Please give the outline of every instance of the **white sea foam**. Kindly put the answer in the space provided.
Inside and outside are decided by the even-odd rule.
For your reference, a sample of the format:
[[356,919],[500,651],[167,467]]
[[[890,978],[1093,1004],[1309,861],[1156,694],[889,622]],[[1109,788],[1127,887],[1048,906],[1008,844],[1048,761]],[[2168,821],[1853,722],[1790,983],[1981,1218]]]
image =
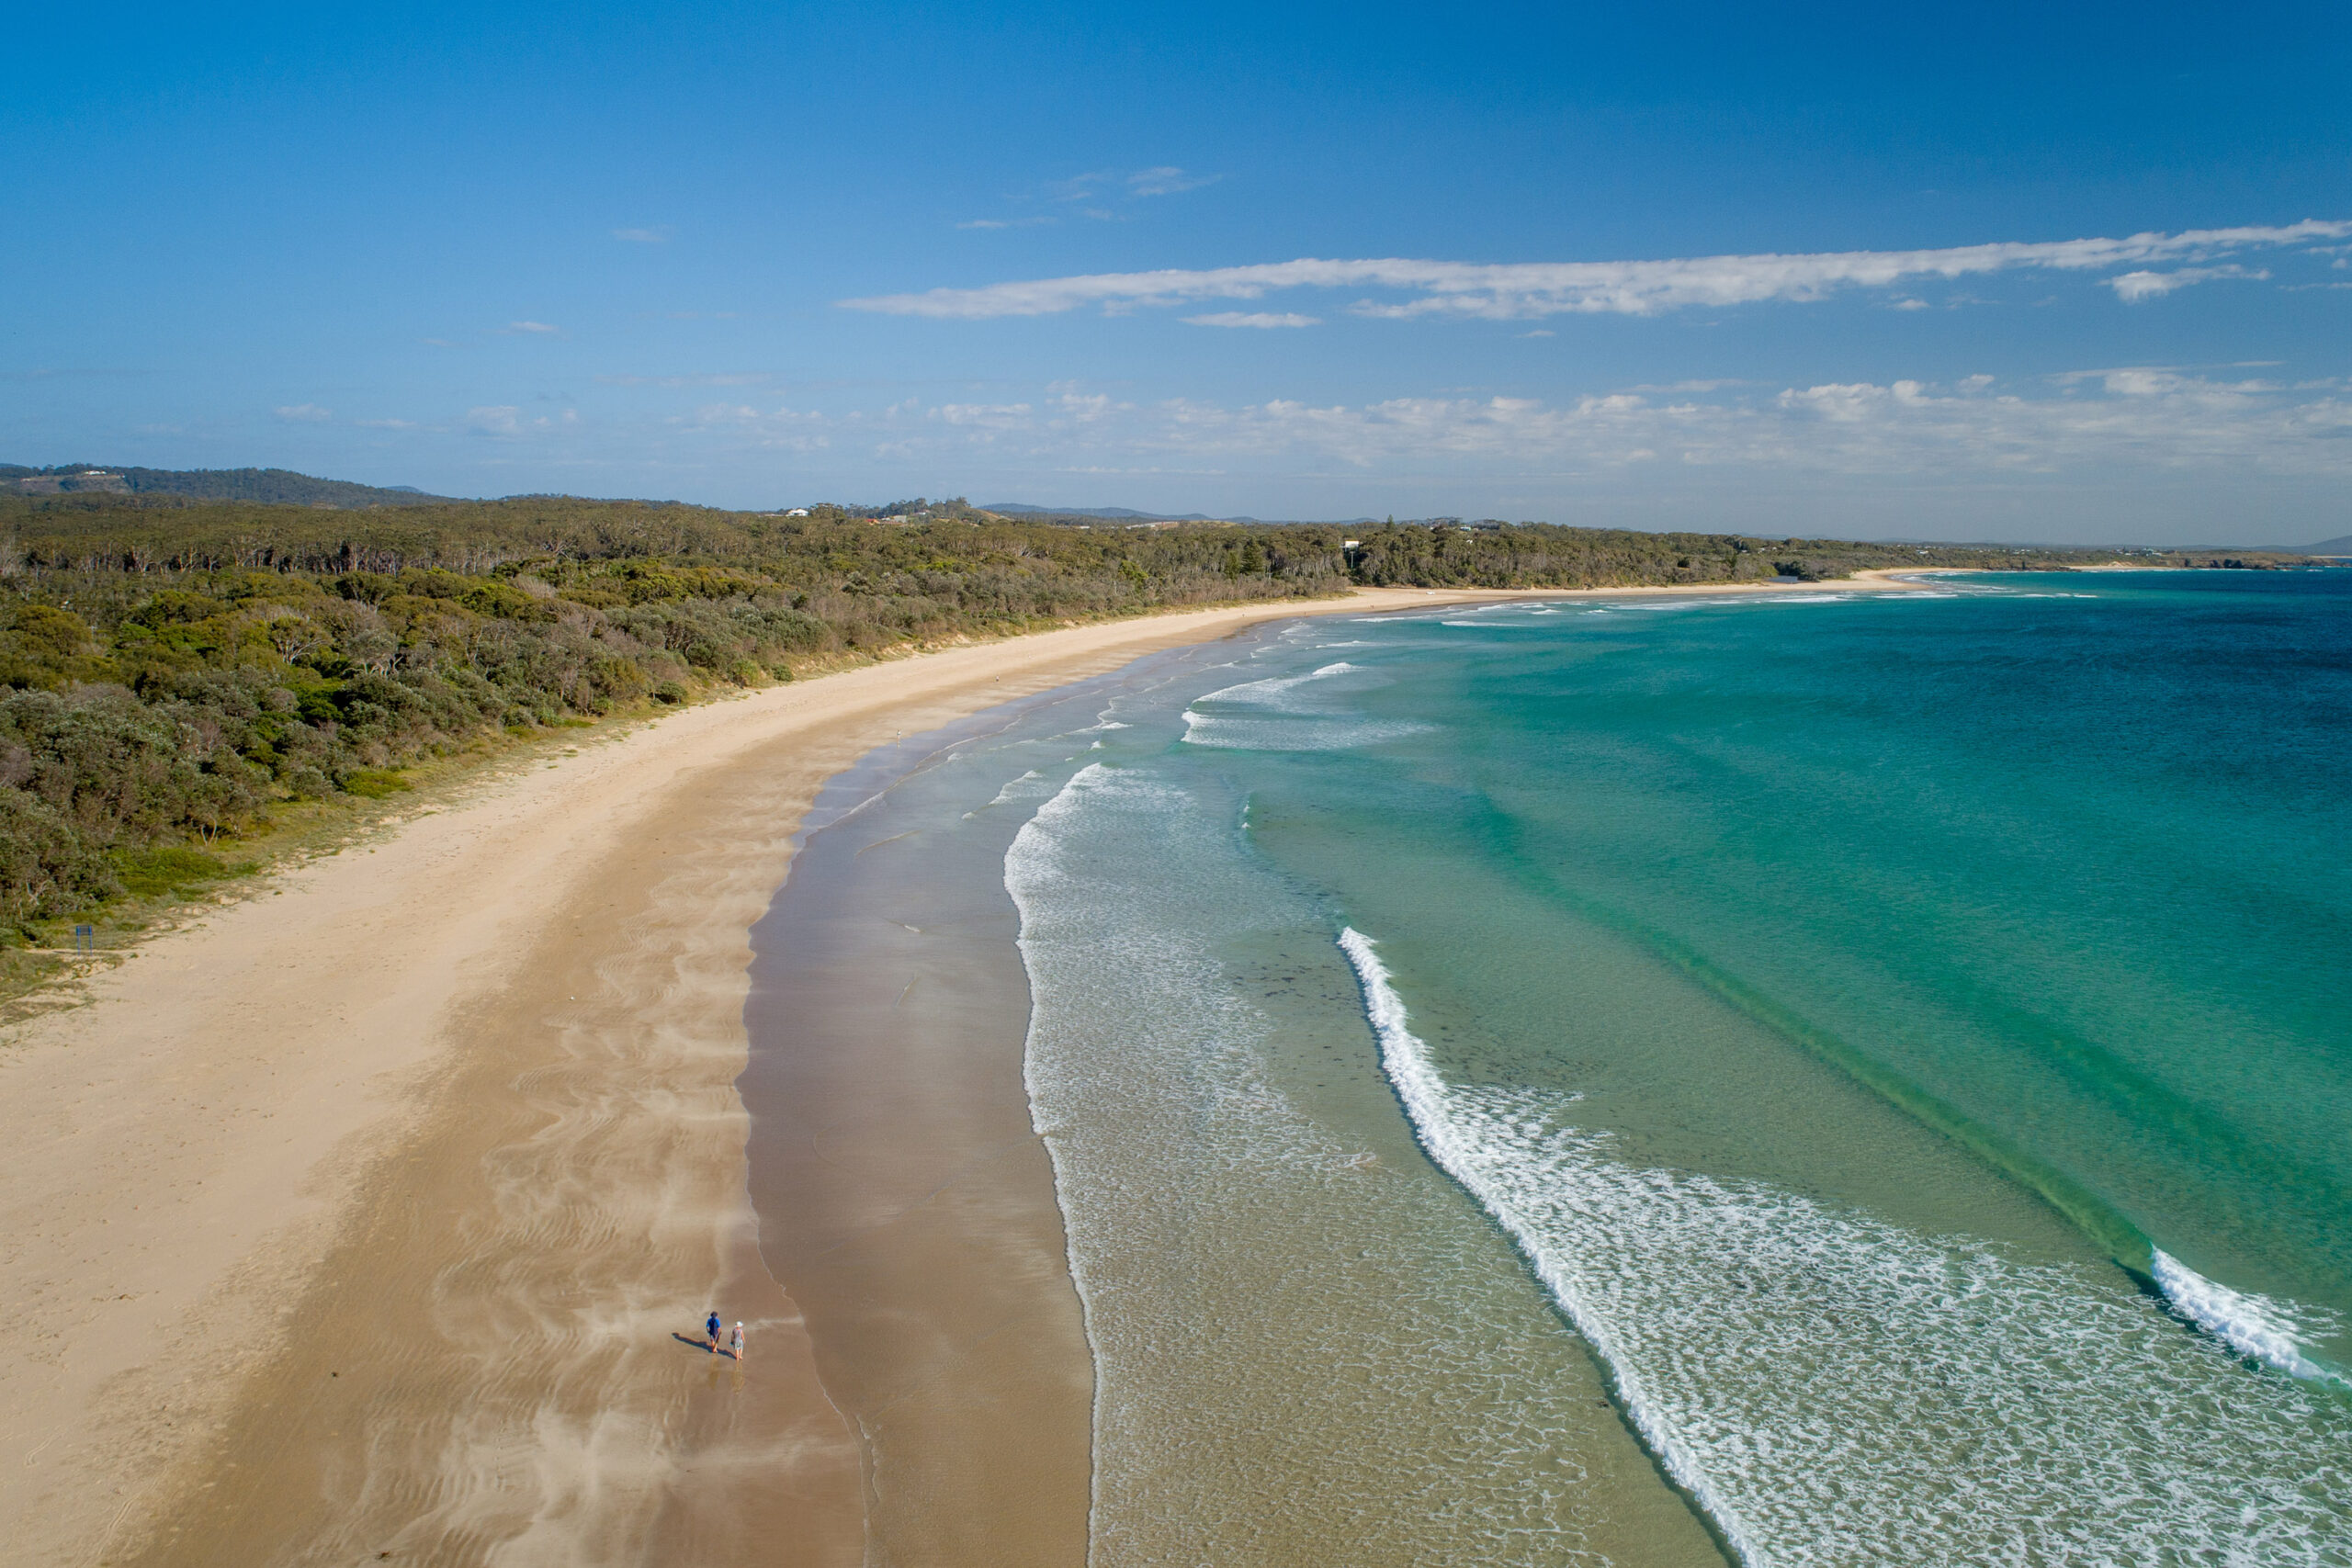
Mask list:
[[991,807],[1046,799],[1054,791],[1055,787],[1047,777],[1035,768],[1004,784],[988,805]]
[[2239,1292],[2202,1276],[2159,1248],[2153,1250],[2154,1279],[2179,1313],[2245,1355],[2294,1376],[2339,1382],[2344,1380],[2303,1354],[2303,1328],[2293,1307],[2264,1295]]
[[1431,728],[1417,721],[1373,719],[1350,706],[1350,696],[1391,683],[1380,671],[1340,660],[1298,675],[1272,677],[1231,685],[1198,697],[1184,712],[1186,744],[1226,750],[1307,751],[1347,750],[1421,733]]
[[2352,1455],[2352,1410],[2322,1388],[2245,1368],[2232,1353],[2288,1333],[2274,1307],[2201,1282],[2183,1310],[2229,1342],[2185,1333],[2146,1297],[2101,1269],[2021,1262],[1963,1238],[1930,1237],[1783,1190],[1626,1163],[1607,1135],[1577,1126],[1561,1094],[1449,1084],[1437,1070],[1371,940],[1350,928],[1340,942],[1356,970],[1385,1067],[1427,1151],[1511,1234],[1549,1293],[1609,1365],[1639,1431],[1749,1564],[2352,1564],[2352,1465],[2314,1463],[2315,1454]]
[[1268,955],[1267,931],[1312,942],[1314,908],[1237,846],[1227,797],[1197,798],[1148,768],[1084,768],[1022,829],[1004,862],[1034,998],[1024,1066],[1035,1125],[1053,1161],[1071,1268],[1096,1365],[1091,1562],[1095,1568],[1258,1567],[1308,1562],[1378,1564],[1605,1563],[1593,1530],[1624,1529],[1620,1507],[1649,1488],[1595,1455],[1614,1454],[1583,1352],[1494,1259],[1492,1236],[1406,1149],[1340,1136],[1282,1091],[1269,1065],[1312,1015],[1339,1025],[1312,995],[1274,1004],[1228,972],[1235,953]]
[[1364,673],[1363,668],[1343,660],[1320,667],[1307,673],[1247,682],[1208,693],[1193,700],[1197,704],[1216,703],[1286,712],[1313,711],[1312,707],[1299,705],[1291,695],[1303,688],[1345,675]]
[[1320,717],[1259,718],[1209,715],[1188,709],[1183,716],[1188,728],[1182,740],[1190,745],[1217,749],[1273,751],[1307,751],[1349,750],[1428,732],[1433,727],[1411,721],[1349,720]]

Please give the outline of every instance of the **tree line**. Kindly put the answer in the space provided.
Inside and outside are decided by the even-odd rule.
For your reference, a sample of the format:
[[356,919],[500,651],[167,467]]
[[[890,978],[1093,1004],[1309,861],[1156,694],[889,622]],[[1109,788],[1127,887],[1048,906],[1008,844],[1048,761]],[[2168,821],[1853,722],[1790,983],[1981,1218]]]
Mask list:
[[381,795],[407,786],[401,770],[502,730],[522,734],[692,699],[723,686],[755,686],[919,645],[1182,606],[1331,594],[1356,583],[1458,587],[1620,586],[1840,574],[1870,565],[2067,565],[2068,555],[1532,526],[1482,530],[1396,525],[1080,528],[997,518],[961,502],[898,504],[910,524],[876,523],[880,509],[819,507],[799,517],[558,497],[416,504],[366,513],[135,495],[0,498],[0,928],[26,934],[129,894],[162,894],[218,873],[208,850],[253,832],[285,801]]

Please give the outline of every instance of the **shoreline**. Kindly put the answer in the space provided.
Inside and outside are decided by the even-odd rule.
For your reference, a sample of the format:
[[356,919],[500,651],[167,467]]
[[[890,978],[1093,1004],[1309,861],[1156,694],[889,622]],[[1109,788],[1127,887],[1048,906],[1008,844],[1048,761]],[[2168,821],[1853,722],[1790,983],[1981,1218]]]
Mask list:
[[[794,832],[821,784],[889,739],[1114,669],[1147,653],[1277,619],[1525,599],[1911,587],[1875,573],[1870,581],[1561,591],[1387,590],[1099,623],[914,656],[684,710],[415,815],[378,841],[272,875],[277,887],[155,941],[91,987],[88,1005],[18,1025],[0,1049],[0,1180],[9,1309],[31,1331],[0,1371],[0,1512],[25,1562],[246,1562],[338,1551],[633,1561],[650,1541],[724,1562],[758,1538],[792,1562],[849,1562],[863,1552],[855,1443],[826,1396],[797,1308],[760,1269],[745,1185],[744,1020],[751,927],[784,879]],[[715,1293],[758,1328],[748,1397],[668,1337],[696,1323]],[[775,1540],[775,1511],[746,1500],[785,1483],[794,1539]]]

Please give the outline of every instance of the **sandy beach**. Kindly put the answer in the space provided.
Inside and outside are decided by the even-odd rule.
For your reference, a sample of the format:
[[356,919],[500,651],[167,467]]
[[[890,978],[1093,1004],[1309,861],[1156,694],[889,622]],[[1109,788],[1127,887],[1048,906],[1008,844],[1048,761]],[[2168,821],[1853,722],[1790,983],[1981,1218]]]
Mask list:
[[[1271,618],[1544,595],[1396,590],[1087,626],[912,657],[710,704],[586,740],[577,754],[481,781],[359,846],[295,869],[93,981],[89,1004],[17,1027],[0,1045],[0,1296],[17,1332],[0,1366],[0,1505],[12,1562],[29,1563],[848,1562],[869,1560],[866,1475],[848,1402],[827,1394],[857,1369],[812,1341],[801,1306],[768,1276],[747,1193],[744,1010],[752,929],[784,879],[796,828],[823,783],[891,739]],[[1083,1408],[1083,1354],[1048,1269],[1030,1280],[1040,1359],[1001,1368],[1063,1413]],[[748,1325],[752,1352],[741,1365],[687,1343],[708,1308]],[[1011,1181],[1007,1225],[1045,1247],[1036,1158]],[[1083,1499],[1083,1447],[1062,1442],[1037,1484]],[[888,1126],[862,1126],[852,1140],[875,1169]],[[1026,1113],[998,1087],[992,1114],[1009,1129]]]

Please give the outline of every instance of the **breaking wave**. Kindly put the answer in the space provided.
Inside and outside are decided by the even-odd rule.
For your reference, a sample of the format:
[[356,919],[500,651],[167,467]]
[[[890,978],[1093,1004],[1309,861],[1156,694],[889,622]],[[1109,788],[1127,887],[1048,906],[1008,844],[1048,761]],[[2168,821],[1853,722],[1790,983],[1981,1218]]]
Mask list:
[[1370,940],[1350,927],[1338,939],[1355,971],[1387,1077],[1430,1156],[1504,1226],[1557,1305],[1605,1361],[1633,1424],[1746,1563],[2352,1563],[2352,1466],[2312,1467],[2313,1438],[2352,1446],[2352,1413],[2325,1388],[2245,1368],[2241,1353],[2279,1364],[2294,1337],[2276,1304],[2216,1287],[2158,1254],[2174,1304],[2213,1334],[2193,1334],[2119,1274],[2083,1266],[2023,1263],[1966,1237],[1935,1237],[1764,1185],[1636,1166],[1612,1155],[1610,1134],[1577,1125],[1566,1095],[1445,1081]]

